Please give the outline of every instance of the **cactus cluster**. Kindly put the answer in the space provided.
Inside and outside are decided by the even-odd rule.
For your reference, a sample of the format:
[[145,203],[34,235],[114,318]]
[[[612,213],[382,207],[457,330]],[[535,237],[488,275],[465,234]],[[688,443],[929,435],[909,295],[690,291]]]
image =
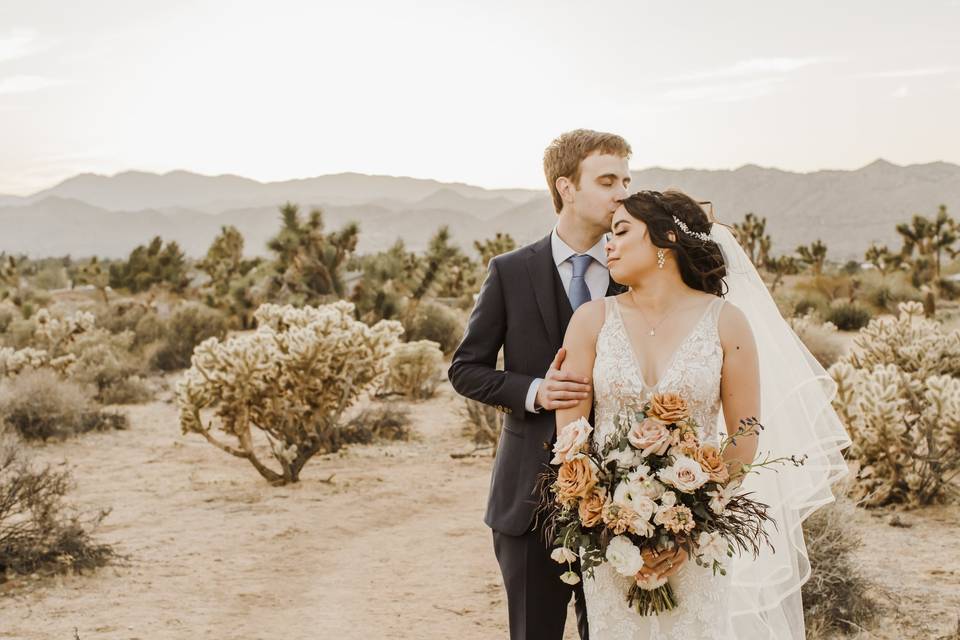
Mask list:
[[[224,339],[209,338],[196,347],[190,366],[178,384],[177,394],[181,427],[184,433],[197,433],[222,450],[248,460],[271,484],[295,483],[304,464],[316,453],[337,451],[341,444],[339,431],[342,414],[367,390],[378,384],[386,372],[387,363],[403,329],[397,321],[382,321],[371,327],[354,319],[354,305],[343,300],[328,305],[298,308],[266,304],[256,310],[257,331]],[[262,463],[255,450],[254,434],[259,432],[265,437],[280,472]],[[237,442],[233,445],[214,435],[215,428]],[[212,417],[202,415],[209,408]]]
[[899,304],[897,317],[883,317],[872,320],[858,335],[850,352],[829,369],[839,388],[833,404],[847,426],[853,442],[849,455],[858,465],[854,495],[869,507],[896,504],[914,506],[946,501],[951,496],[953,478],[960,472],[960,330],[946,332],[938,321],[924,318],[922,305],[916,301]]

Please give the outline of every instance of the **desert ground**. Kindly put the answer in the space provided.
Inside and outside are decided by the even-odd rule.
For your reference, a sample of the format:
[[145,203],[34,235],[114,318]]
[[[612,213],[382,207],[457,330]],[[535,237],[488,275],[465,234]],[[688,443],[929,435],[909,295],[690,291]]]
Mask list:
[[[118,408],[130,416],[129,430],[88,434],[69,441],[28,446],[37,460],[72,470],[76,485],[70,500],[82,509],[113,508],[96,535],[127,558],[88,574],[53,578],[13,576],[0,585],[0,637],[21,640],[274,639],[302,640],[391,638],[476,640],[507,637],[506,604],[488,530],[482,521],[491,461],[489,453],[455,460],[449,455],[474,448],[462,432],[461,401],[445,382],[432,400],[410,404],[415,435],[413,441],[357,446],[309,462],[298,484],[271,488],[247,462],[227,455],[195,435],[181,435],[170,390],[151,404]],[[859,511],[857,518],[867,537],[858,559],[888,606],[883,620],[853,637],[893,639],[956,638],[960,598],[960,508],[951,505],[901,513]],[[568,623],[567,638],[575,638],[573,623]],[[909,526],[890,526],[892,517]]]

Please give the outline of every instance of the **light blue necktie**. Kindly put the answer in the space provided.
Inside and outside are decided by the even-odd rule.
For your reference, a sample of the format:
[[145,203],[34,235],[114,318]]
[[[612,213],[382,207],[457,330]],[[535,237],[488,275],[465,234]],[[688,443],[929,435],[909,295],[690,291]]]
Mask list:
[[589,255],[574,255],[569,258],[573,267],[573,275],[570,283],[568,295],[571,305],[574,311],[581,305],[591,300],[591,295],[584,276],[593,258]]

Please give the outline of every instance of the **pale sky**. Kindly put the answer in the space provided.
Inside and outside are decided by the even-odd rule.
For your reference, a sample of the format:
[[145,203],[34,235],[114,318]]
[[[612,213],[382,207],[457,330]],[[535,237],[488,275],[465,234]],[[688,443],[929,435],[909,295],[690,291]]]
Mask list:
[[541,166],[542,149],[559,132],[583,126],[620,133],[634,146],[631,167],[733,168],[750,163],[796,171],[858,168],[880,157],[899,164],[960,160],[960,0],[868,1],[742,1],[502,2],[498,0],[328,1],[101,0],[97,1],[4,0],[0,5],[0,194],[29,194],[82,171],[109,174],[130,169],[163,172],[179,168],[206,174],[232,173],[266,181],[350,171],[462,181],[487,187],[545,187]]

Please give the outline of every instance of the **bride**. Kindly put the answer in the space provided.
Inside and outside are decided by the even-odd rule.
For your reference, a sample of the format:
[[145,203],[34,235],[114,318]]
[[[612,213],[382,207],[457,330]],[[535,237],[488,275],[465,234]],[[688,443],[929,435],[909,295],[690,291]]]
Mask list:
[[614,417],[625,409],[642,405],[652,394],[671,392],[684,396],[701,431],[700,442],[719,444],[722,432],[734,432],[741,419],[757,416],[766,428],[760,437],[740,438],[723,453],[728,466],[753,462],[758,451],[776,456],[809,455],[806,466],[749,476],[743,488],[768,505],[778,528],[769,532],[775,550],[766,549],[759,557],[736,557],[725,577],[691,562],[680,549],[645,554],[642,574],[668,577],[678,601],[676,609],[645,618],[628,606],[625,595],[632,579],[618,575],[607,562],[595,568],[592,577],[584,575],[584,591],[592,640],[720,639],[759,638],[803,640],[804,634],[800,589],[810,572],[800,524],[815,508],[833,499],[829,485],[847,471],[839,450],[849,444],[846,433],[829,404],[834,392],[831,379],[785,323],[756,271],[725,226],[713,224],[698,203],[679,191],[642,191],[626,199],[614,215],[606,249],[611,278],[630,288],[626,293],[585,303],[573,315],[563,342],[567,353],[562,369],[578,375],[593,371],[593,394],[574,408],[556,410],[558,429],[595,411],[593,440],[599,445],[614,429]]

